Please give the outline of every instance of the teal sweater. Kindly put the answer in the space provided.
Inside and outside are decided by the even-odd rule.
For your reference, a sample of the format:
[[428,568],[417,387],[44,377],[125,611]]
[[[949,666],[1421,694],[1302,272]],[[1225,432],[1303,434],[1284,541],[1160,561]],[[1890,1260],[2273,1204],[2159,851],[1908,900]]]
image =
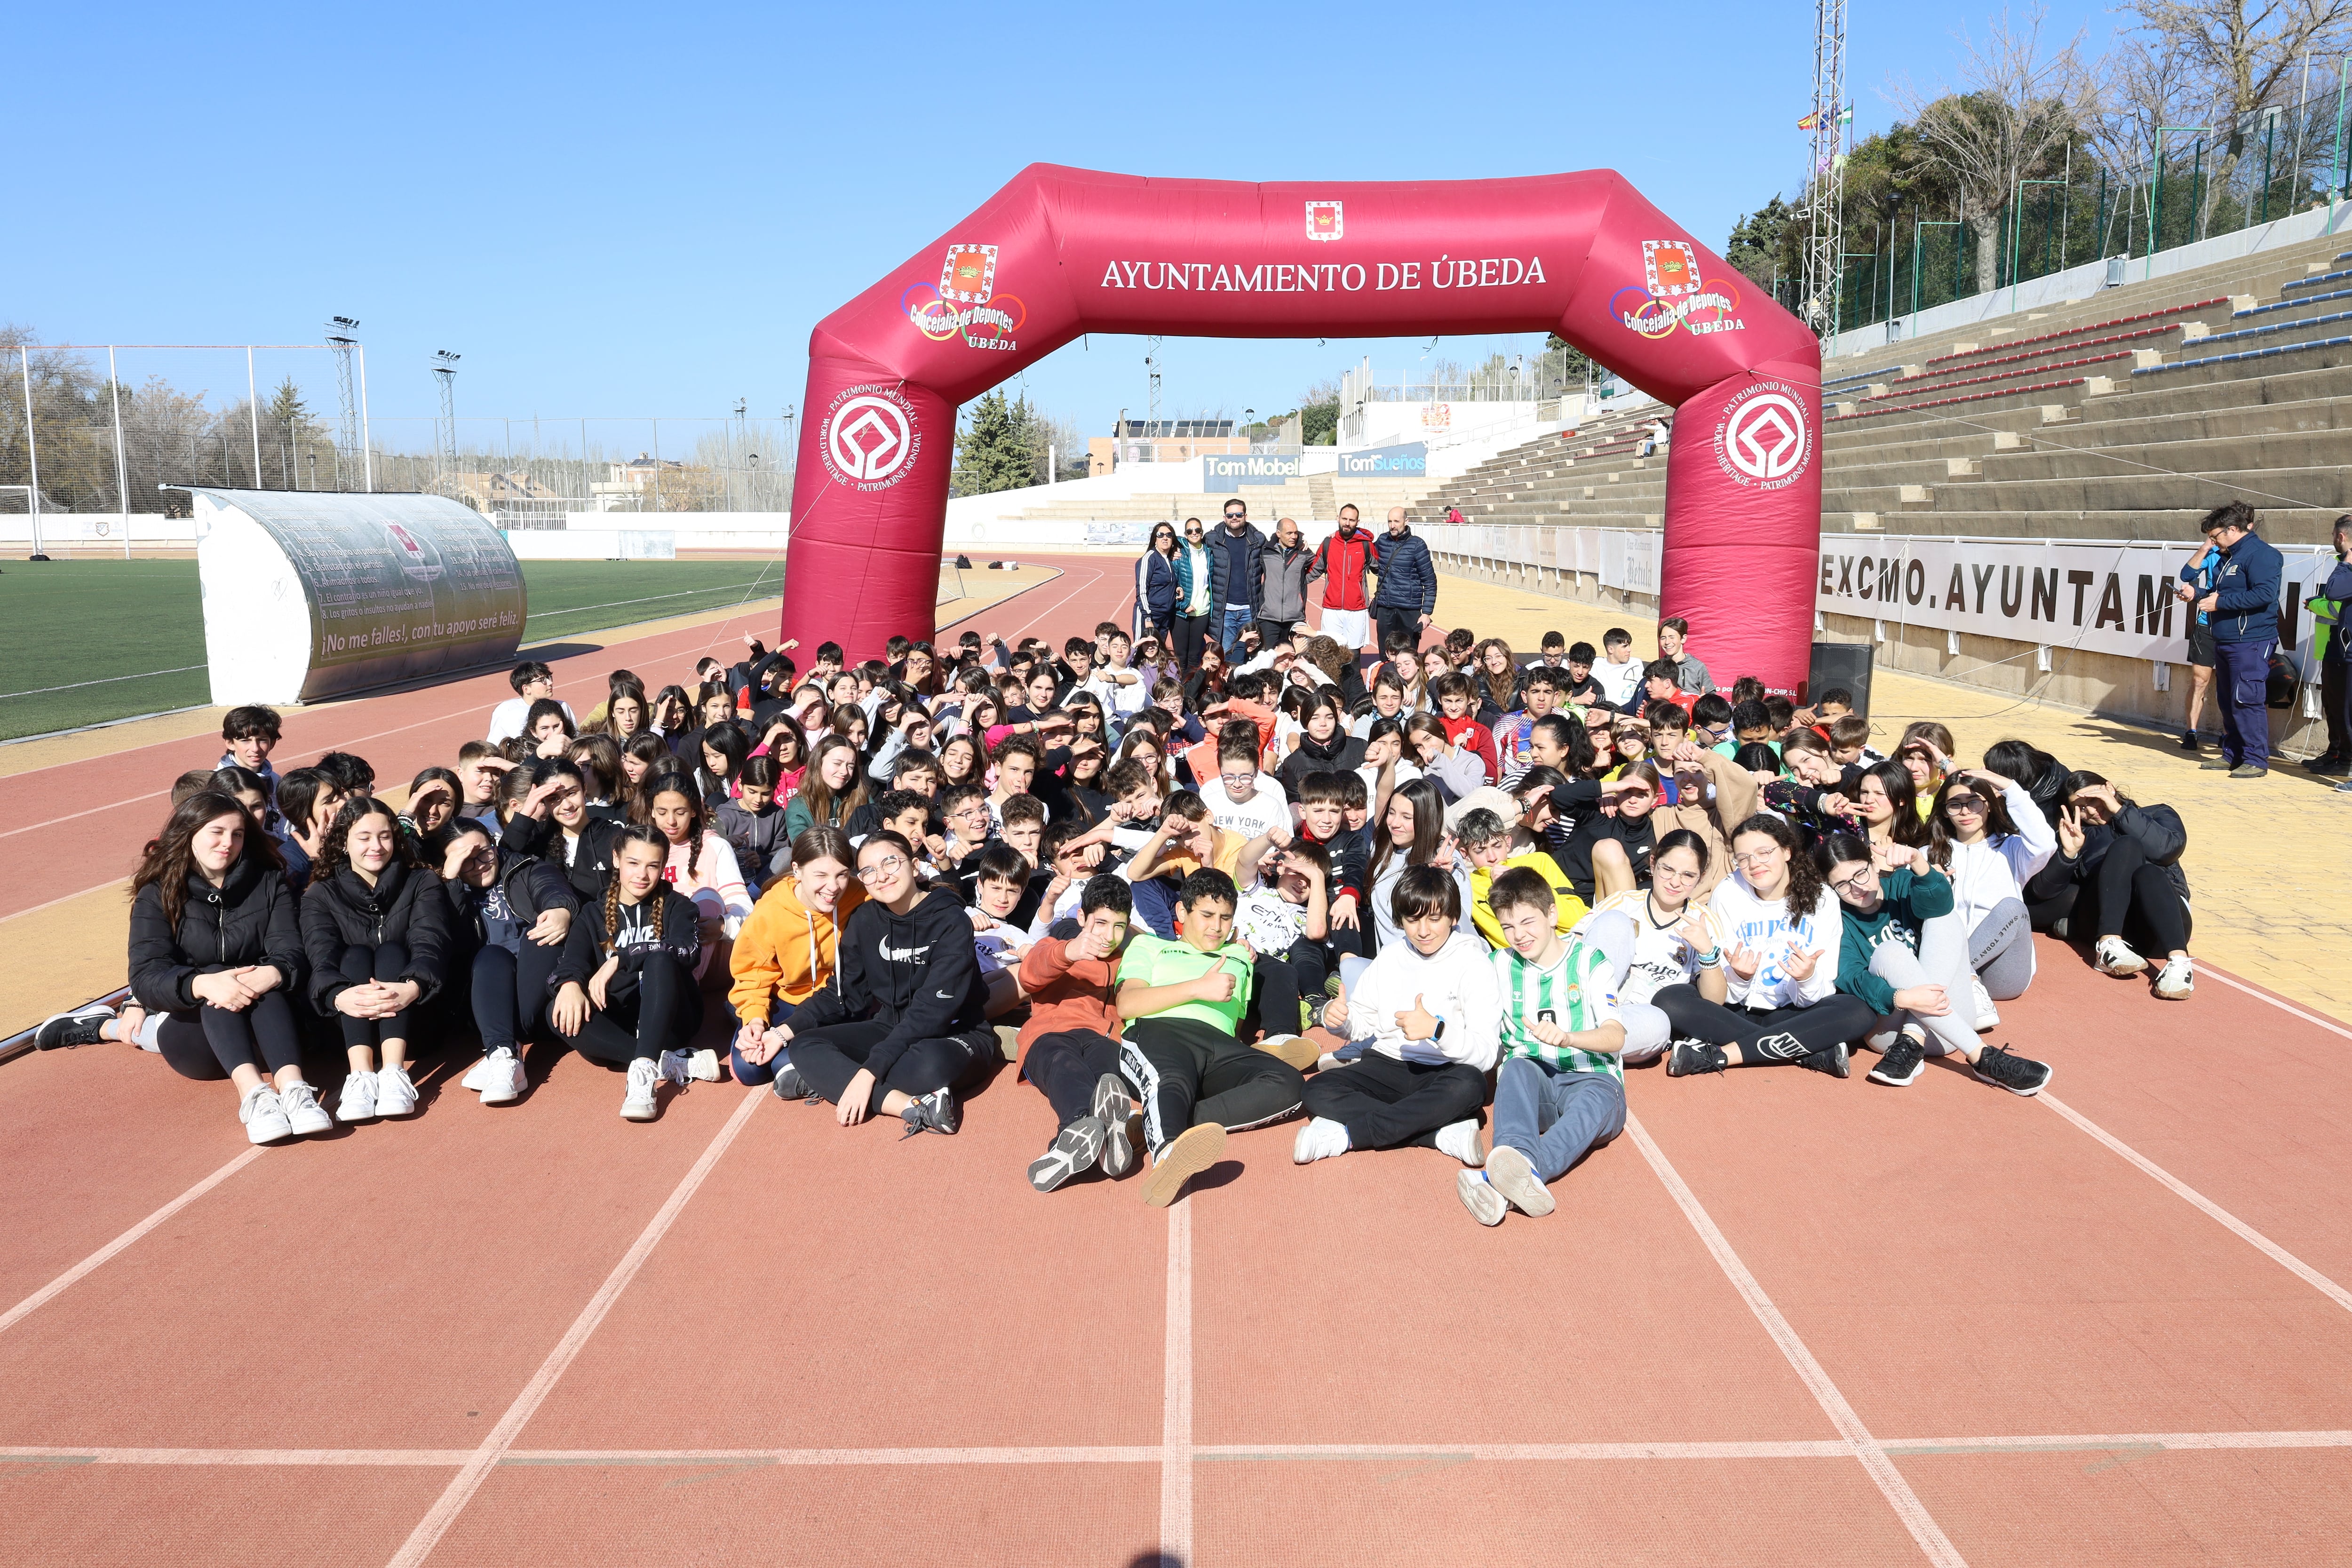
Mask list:
[[1879,881],[1883,898],[1879,908],[1867,915],[1840,902],[1843,927],[1837,989],[1864,1000],[1881,1016],[1895,1012],[1894,988],[1869,969],[1874,950],[1892,942],[1917,952],[1922,927],[1927,920],[1950,912],[1956,907],[1951,884],[1943,872],[1935,869],[1917,877],[1906,868],[1881,873]]

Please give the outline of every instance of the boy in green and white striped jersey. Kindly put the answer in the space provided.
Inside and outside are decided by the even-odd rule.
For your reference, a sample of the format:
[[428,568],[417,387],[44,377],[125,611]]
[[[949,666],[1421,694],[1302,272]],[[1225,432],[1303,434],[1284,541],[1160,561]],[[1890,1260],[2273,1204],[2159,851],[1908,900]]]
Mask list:
[[1548,1215],[1556,1204],[1546,1184],[1567,1172],[1591,1149],[1613,1138],[1623,1127],[1626,1110],[1620,1058],[1626,1033],[1617,1016],[1612,965],[1600,947],[1563,939],[1557,929],[1555,891],[1541,875],[1517,867],[1494,879],[1489,902],[1509,944],[1491,955],[1502,1004],[1499,1033],[1502,1055],[1494,1098],[1492,1148],[1482,1169],[1464,1170],[1457,1174],[1457,1193],[1475,1218],[1490,1226],[1500,1223],[1510,1206],[1530,1215]]

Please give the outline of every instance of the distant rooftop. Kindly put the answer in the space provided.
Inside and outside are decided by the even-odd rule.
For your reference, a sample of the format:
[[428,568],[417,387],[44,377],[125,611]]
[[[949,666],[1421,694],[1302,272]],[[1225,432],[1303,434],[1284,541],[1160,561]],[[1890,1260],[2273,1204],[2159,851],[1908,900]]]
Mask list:
[[1231,420],[1129,420],[1117,423],[1116,435],[1124,437],[1231,437],[1235,432],[1235,422]]

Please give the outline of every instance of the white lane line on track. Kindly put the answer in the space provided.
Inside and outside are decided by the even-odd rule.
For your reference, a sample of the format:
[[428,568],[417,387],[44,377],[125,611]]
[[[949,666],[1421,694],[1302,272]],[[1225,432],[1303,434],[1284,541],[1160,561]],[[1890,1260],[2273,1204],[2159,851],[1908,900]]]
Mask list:
[[163,1224],[261,1156],[263,1150],[253,1146],[220,1167],[0,1316],[0,1333],[9,1329]]
[[2347,1039],[2352,1039],[2352,1030],[2263,991],[2232,975],[2227,972],[2200,960],[2196,967],[2204,977],[2219,980],[2234,989],[2300,1019]]
[[1183,1566],[1192,1563],[1193,1478],[1192,1416],[1193,1384],[1192,1311],[1192,1204],[1181,1200],[1171,1206],[1167,1280],[1160,1517],[1160,1563]]
[[2343,1308],[2352,1311],[2352,1292],[2310,1266],[2081,1113],[2044,1090],[2034,1097],[2053,1110]]
[[[1460,1458],[1501,1463],[1790,1458],[1853,1459],[1851,1445],[1836,1440],[1719,1440],[1539,1444],[1229,1444],[1193,1447],[1196,1462],[1391,1462],[1413,1459]],[[501,1467],[688,1466],[724,1463],[824,1468],[1115,1464],[1156,1465],[1165,1458],[1164,1445],[1141,1446],[834,1448],[582,1449],[508,1449],[498,1461]],[[2288,1450],[2352,1448],[2352,1429],[2021,1435],[1882,1439],[1877,1446],[1891,1455],[2065,1452]],[[0,1446],[0,1462],[124,1466],[457,1468],[472,1458],[478,1449],[278,1449]]]
[[416,1568],[429,1554],[531,1419],[667,1233],[761,1100],[770,1096],[748,1093],[595,1293],[482,1443],[468,1457],[391,1561],[391,1568]]
[[1638,1119],[1629,1114],[1625,1125],[1634,1142],[1743,1300],[1837,1429],[1931,1563],[1940,1568],[1965,1568],[1965,1560],[1936,1522],[1909,1483],[1768,1294]]

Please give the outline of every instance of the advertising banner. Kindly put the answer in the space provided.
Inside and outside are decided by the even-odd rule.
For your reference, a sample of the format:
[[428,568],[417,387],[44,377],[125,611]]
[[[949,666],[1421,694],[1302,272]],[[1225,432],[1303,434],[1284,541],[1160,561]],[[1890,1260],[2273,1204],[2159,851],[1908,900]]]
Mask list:
[[1203,491],[1215,492],[1246,485],[1277,485],[1300,476],[1300,455],[1294,453],[1261,453],[1207,456],[1203,458]]
[[1426,442],[1412,442],[1356,451],[1339,452],[1338,476],[1342,479],[1384,477],[1423,478],[1427,472]]
[[313,701],[357,690],[512,660],[528,608],[520,569],[501,531],[473,510],[442,496],[194,489],[200,534],[199,563],[214,703]]

